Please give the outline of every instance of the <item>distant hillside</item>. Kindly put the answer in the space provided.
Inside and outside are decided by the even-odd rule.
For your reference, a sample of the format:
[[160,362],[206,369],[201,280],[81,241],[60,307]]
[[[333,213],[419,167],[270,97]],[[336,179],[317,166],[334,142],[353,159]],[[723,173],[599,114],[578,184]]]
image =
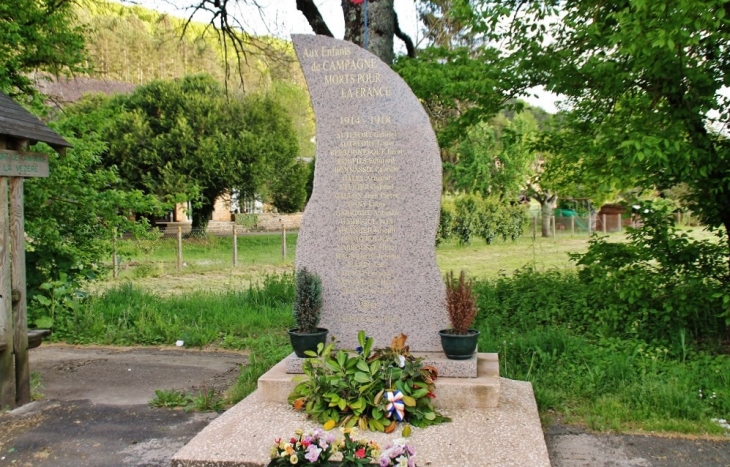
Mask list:
[[[143,84],[155,79],[169,79],[202,72],[209,73],[221,82],[228,82],[230,89],[240,88],[239,63],[230,40],[226,42],[229,58],[224,60],[224,48],[215,30],[199,23],[191,23],[182,37],[185,20],[140,7],[101,1],[82,2],[77,11],[78,21],[87,28],[87,48],[92,61],[93,77],[128,83]],[[247,45],[245,56],[241,63],[240,71],[246,92],[269,88],[272,82],[280,80],[293,82],[303,86],[304,82],[290,43],[275,38],[246,36]]]

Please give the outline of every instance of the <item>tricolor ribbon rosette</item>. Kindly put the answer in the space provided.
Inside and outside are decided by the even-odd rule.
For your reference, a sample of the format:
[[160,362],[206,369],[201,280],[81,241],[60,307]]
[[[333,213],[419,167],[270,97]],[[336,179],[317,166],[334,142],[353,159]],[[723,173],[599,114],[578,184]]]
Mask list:
[[394,413],[398,421],[403,421],[405,414],[405,405],[403,401],[403,394],[398,390],[394,391],[389,391],[385,393],[386,398],[388,402],[386,408],[387,414],[385,415],[389,418]]

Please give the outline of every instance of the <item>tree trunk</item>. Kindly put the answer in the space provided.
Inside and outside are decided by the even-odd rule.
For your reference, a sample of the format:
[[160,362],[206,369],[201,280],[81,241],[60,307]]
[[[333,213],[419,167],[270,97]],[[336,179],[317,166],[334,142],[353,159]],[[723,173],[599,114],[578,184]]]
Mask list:
[[[726,236],[726,241],[730,249],[730,215],[725,215],[727,216],[722,216],[722,222],[725,228]],[[730,285],[730,270],[730,255],[728,258],[728,269],[724,275],[726,284],[726,286]]]
[[[388,65],[392,64],[394,57],[393,47],[395,30],[395,21],[394,0],[366,0],[368,13],[368,50]],[[356,5],[350,0],[342,0],[342,8],[345,21],[345,35],[344,40],[352,42],[364,48],[364,19],[363,15],[365,4]]]
[[549,197],[541,203],[542,227],[542,237],[546,238],[551,236],[550,226],[552,214],[553,207]]
[[193,207],[192,212],[192,225],[191,236],[206,237],[207,235],[207,227],[212,215],[214,208],[213,202],[204,201],[201,207]]

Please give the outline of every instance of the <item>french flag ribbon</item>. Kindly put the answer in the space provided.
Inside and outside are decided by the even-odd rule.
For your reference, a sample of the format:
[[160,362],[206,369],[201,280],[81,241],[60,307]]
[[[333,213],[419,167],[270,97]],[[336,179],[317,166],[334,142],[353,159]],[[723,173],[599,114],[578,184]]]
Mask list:
[[405,406],[402,400],[403,394],[398,390],[394,391],[396,392],[389,391],[385,393],[386,398],[389,402],[386,407],[387,412],[386,416],[389,418],[394,413],[398,421],[403,421],[405,413],[404,412]]

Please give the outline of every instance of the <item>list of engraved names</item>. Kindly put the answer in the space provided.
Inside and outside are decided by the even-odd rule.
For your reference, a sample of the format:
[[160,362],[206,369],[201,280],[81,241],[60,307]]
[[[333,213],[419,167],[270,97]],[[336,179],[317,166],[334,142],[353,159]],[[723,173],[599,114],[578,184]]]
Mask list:
[[[353,115],[340,115],[335,123],[335,142],[329,147],[327,156],[333,160],[334,179],[337,186],[335,191],[336,249],[335,258],[339,265],[339,289],[358,298],[360,308],[378,308],[378,298],[395,294],[392,266],[400,260],[396,239],[396,225],[399,214],[400,194],[396,186],[399,169],[399,160],[404,153],[398,143],[400,135],[395,127],[395,116],[379,112],[373,115],[365,115],[361,112],[353,112]],[[331,96],[351,102],[355,100],[368,101],[368,108],[378,108],[377,100],[391,97],[391,88],[383,83],[374,58],[350,59],[351,51],[344,47],[322,47],[317,49],[304,49],[304,56],[314,60],[310,64],[312,74],[320,78]]]

